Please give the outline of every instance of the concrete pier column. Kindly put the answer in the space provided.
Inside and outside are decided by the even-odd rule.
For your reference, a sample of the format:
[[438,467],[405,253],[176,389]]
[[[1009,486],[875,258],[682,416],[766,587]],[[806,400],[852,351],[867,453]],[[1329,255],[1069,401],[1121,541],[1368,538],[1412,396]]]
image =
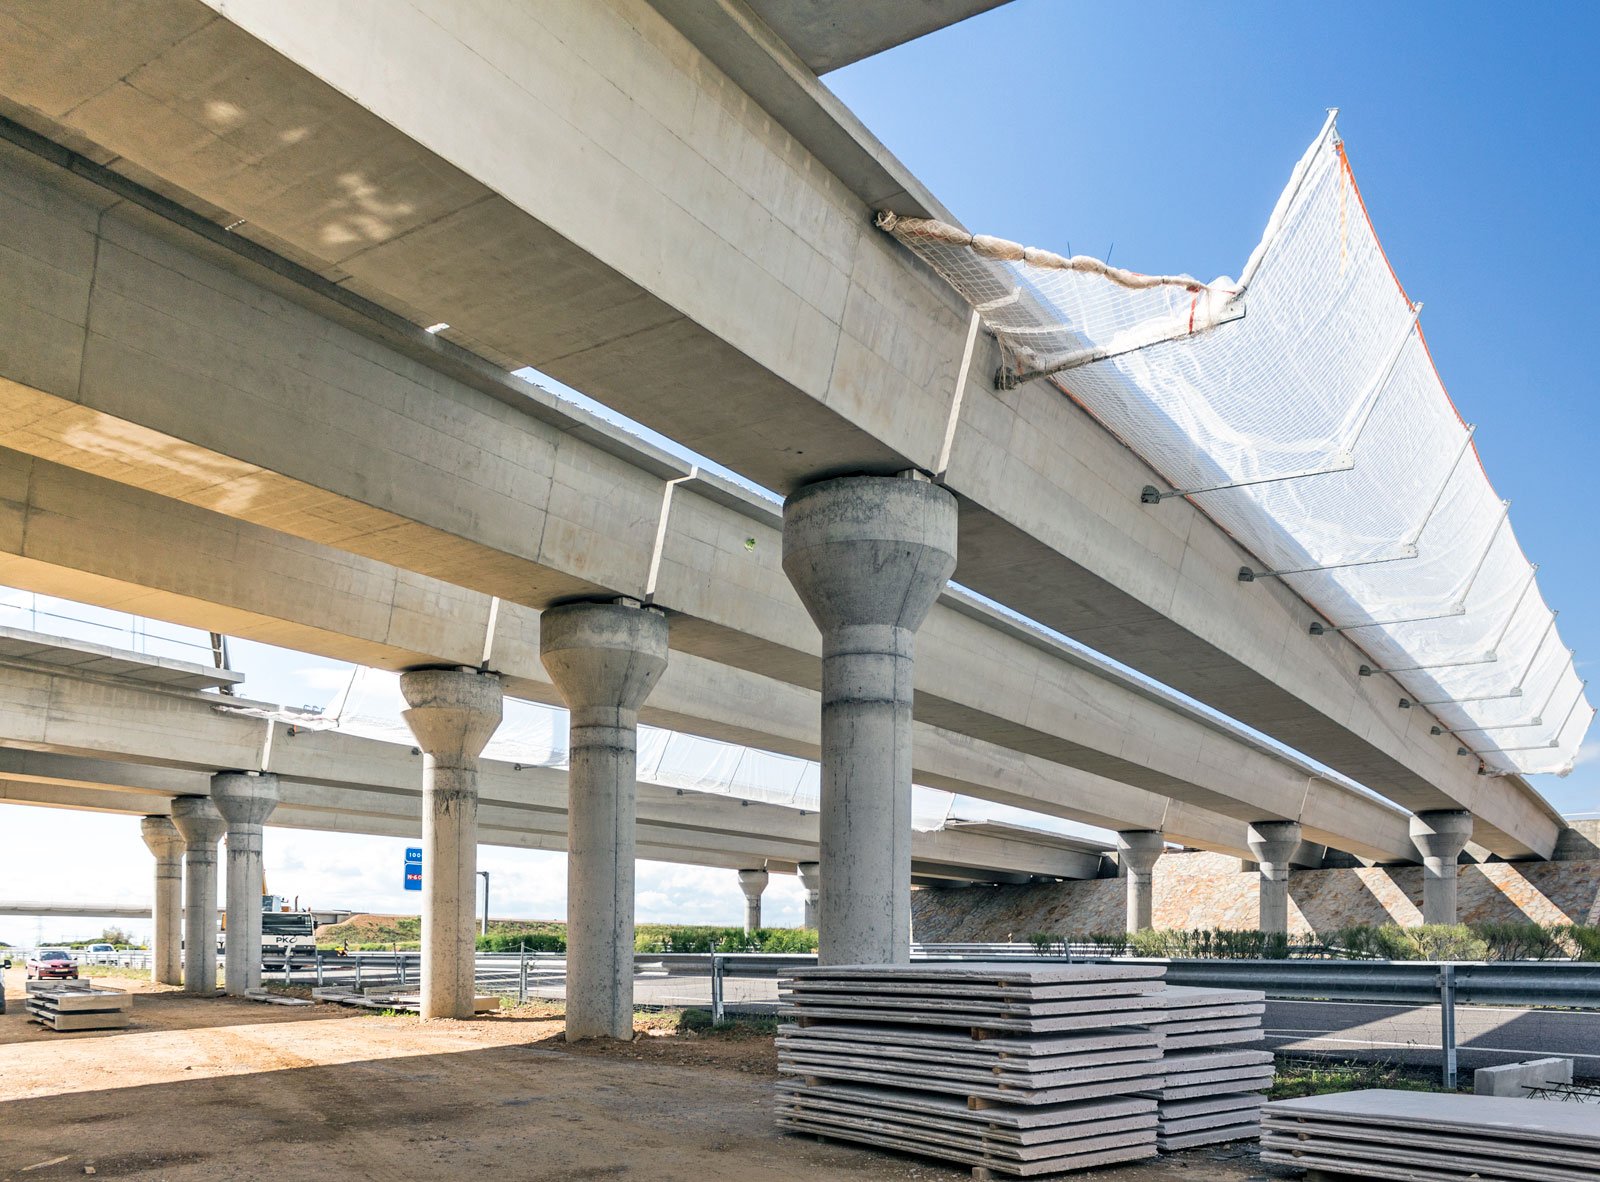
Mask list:
[[817,930],[820,889],[820,867],[818,862],[803,862],[798,864],[798,875],[805,892],[803,927],[807,930]]
[[172,805],[172,821],[185,843],[185,884],[183,985],[186,991],[210,995],[216,993],[216,962],[218,927],[217,880],[217,844],[225,832],[225,821],[209,797],[184,796],[175,798]]
[[1153,868],[1166,847],[1161,832],[1145,830],[1120,831],[1117,835],[1119,859],[1124,871],[1127,894],[1127,931],[1134,932],[1153,927]]
[[403,672],[399,686],[409,708],[401,713],[423,753],[422,849],[423,861],[421,1017],[471,1018],[474,1006],[475,893],[479,754],[502,720],[503,700],[499,677],[469,668],[440,668]]
[[1459,856],[1472,836],[1473,818],[1469,811],[1435,810],[1418,813],[1410,819],[1410,837],[1424,859],[1423,924],[1455,924],[1457,920],[1457,881]]
[[627,600],[608,603],[575,603],[548,609],[541,618],[541,659],[570,711],[566,1038],[632,1038],[638,711],[667,666],[669,625],[664,612]]
[[1302,828],[1300,822],[1284,821],[1263,821],[1249,825],[1247,838],[1248,844],[1259,865],[1260,880],[1259,897],[1259,930],[1265,933],[1288,933],[1288,887],[1291,860],[1302,842]]
[[276,775],[246,772],[223,772],[211,778],[211,799],[227,824],[226,917],[224,977],[226,993],[239,997],[261,986],[262,964],[262,894],[263,824],[280,799]]
[[952,494],[913,473],[897,477],[853,476],[824,481],[793,492],[784,506],[783,567],[822,637],[820,865],[825,876],[819,902],[819,959],[822,964],[903,963],[909,960],[913,665],[915,634],[955,568],[957,506]]
[[745,897],[746,904],[744,930],[748,934],[762,927],[762,895],[769,881],[769,873],[764,869],[746,869],[737,871],[740,887]]
[[183,982],[182,939],[182,873],[184,841],[168,816],[147,816],[141,821],[141,833],[145,843],[155,858],[154,898],[153,902],[154,936],[152,946],[152,980],[157,983],[180,986]]

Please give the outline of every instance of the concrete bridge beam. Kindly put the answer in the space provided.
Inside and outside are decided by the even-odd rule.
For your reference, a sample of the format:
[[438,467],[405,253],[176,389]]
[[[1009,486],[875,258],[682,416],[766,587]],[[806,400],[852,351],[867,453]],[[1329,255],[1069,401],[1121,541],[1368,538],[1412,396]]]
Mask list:
[[202,796],[185,796],[174,799],[172,807],[172,822],[185,841],[184,984],[185,991],[210,995],[216,993],[217,901],[217,844],[224,834],[227,825],[211,800]]
[[788,498],[784,508],[783,567],[822,636],[820,863],[826,875],[820,897],[819,954],[822,963],[895,963],[909,960],[910,926],[913,650],[915,634],[956,566],[956,504],[950,493],[922,479],[863,477],[838,478],[803,488]]
[[818,926],[821,877],[820,872],[820,864],[814,861],[800,862],[797,867],[798,876],[805,893],[803,927],[807,930],[816,931]]
[[769,880],[769,875],[766,869],[743,869],[738,872],[739,885],[744,895],[746,904],[744,930],[748,934],[762,927],[762,896]]
[[1155,831],[1122,831],[1117,834],[1118,855],[1125,874],[1127,895],[1127,930],[1133,932],[1153,927],[1153,868],[1166,847],[1162,833]]
[[566,1039],[602,1036],[624,1039],[632,1037],[633,926],[636,824],[637,726],[639,709],[667,667],[669,630],[666,614],[630,600],[610,603],[575,603],[549,609],[541,619],[541,659],[570,710],[568,832],[568,922]]
[[1265,933],[1288,933],[1288,887],[1291,862],[1302,842],[1302,826],[1295,821],[1261,821],[1250,826],[1249,844],[1259,866],[1260,880],[1259,909],[1259,930]]
[[1457,881],[1459,856],[1472,836],[1474,823],[1471,813],[1465,811],[1439,810],[1415,814],[1410,821],[1411,837],[1423,859],[1424,883],[1422,915],[1424,924],[1453,924],[1457,922]]
[[478,756],[501,721],[503,705],[499,678],[469,668],[414,670],[401,675],[401,691],[409,707],[402,714],[423,753],[423,820],[424,882],[422,916],[422,1017],[472,1018],[474,1011],[474,916],[478,796]]
[[182,947],[182,874],[184,843],[170,816],[145,816],[141,823],[141,836],[155,858],[153,918],[152,978],[156,983],[181,986],[183,982]]
[[227,824],[227,915],[224,974],[225,990],[231,996],[243,996],[261,986],[262,944],[262,888],[263,826],[279,800],[279,787],[276,775],[247,772],[224,772],[211,777],[211,799]]

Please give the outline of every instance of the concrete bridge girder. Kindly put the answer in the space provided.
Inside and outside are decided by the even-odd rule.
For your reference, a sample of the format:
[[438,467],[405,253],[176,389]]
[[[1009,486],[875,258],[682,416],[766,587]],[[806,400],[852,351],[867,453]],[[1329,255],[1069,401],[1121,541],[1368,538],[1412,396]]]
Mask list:
[[[481,591],[542,600],[595,589],[587,574],[641,594],[663,476],[547,430],[540,419],[513,416],[505,404],[410,365],[408,379],[460,397],[462,416],[497,438],[526,436],[526,444],[498,447],[499,474],[473,517],[504,534],[499,548],[421,523],[442,500],[415,496],[423,476],[395,470],[385,489],[410,502],[400,515],[142,425],[155,420],[184,431],[183,417],[213,412],[234,372],[185,373],[176,342],[166,364],[148,373],[148,350],[177,331],[170,321],[186,317],[184,339],[220,307],[238,339],[210,342],[205,356],[248,348],[259,383],[270,352],[304,333],[284,329],[313,313],[282,303],[265,312],[238,287],[245,282],[137,229],[110,219],[95,231],[118,245],[93,253],[94,286],[118,311],[97,317],[92,349],[127,334],[106,377],[104,403],[132,420],[71,401],[13,382],[6,389],[14,429],[0,439],[246,520],[298,532],[303,539],[444,573]],[[1177,716],[1130,683],[1106,687],[1106,676],[1063,647],[1012,625],[974,602],[951,603],[946,597],[924,628],[918,712],[950,729],[1153,790],[1241,821],[1293,812],[1320,829],[1319,811],[1368,813],[1340,834],[1369,835],[1393,857],[1404,848],[1403,816],[1335,785],[1304,785],[1304,775],[1257,747],[1238,752],[1239,740],[1198,715]],[[776,568],[777,532],[769,506],[708,485],[705,495],[675,489],[665,527],[657,600],[689,609],[675,624],[675,644],[720,663],[762,669],[803,688],[816,684],[818,643],[815,631]],[[300,465],[301,414],[320,413],[338,445],[321,452],[304,472],[333,471],[363,443],[336,422],[390,425],[393,455],[428,455],[452,471],[467,463],[461,423],[444,433],[381,403],[393,390],[377,375],[345,413],[333,408],[354,396],[327,370],[314,407],[296,409],[293,431],[262,445],[279,468]],[[324,365],[339,359],[370,371],[375,345],[322,325]],[[525,505],[545,508],[537,553],[526,553]],[[1152,710],[1162,725],[1130,724],[1126,713]],[[212,405],[182,410],[180,388]],[[429,617],[425,600],[413,602],[418,627]],[[258,444],[235,437],[230,451],[250,451]],[[296,383],[303,388],[307,363],[296,359]],[[371,486],[372,474],[349,472],[355,484]],[[1073,740],[1060,735],[1063,718],[1072,720]],[[251,440],[266,433],[252,415]],[[483,644],[493,658],[499,630]],[[125,273],[100,281],[101,268]],[[255,402],[261,391],[234,391]],[[126,354],[135,337],[139,359]]]
[[[247,219],[245,228],[422,323],[447,316],[455,338],[502,365],[529,361],[774,488],[786,491],[826,464],[876,471],[935,463],[967,317],[949,293],[868,227],[868,208],[883,203],[929,213],[921,187],[804,72],[735,70],[735,58],[781,57],[732,22],[677,27],[638,0],[572,10],[523,9],[504,22],[460,15],[443,38],[419,11],[357,29],[339,8],[304,4],[229,5],[230,24],[192,0],[168,0],[162,21],[140,30],[81,28],[36,12],[29,33],[50,50],[9,82],[9,101],[32,121],[118,154],[195,207]],[[993,359],[980,356],[964,395],[947,478],[963,500],[960,579],[1334,765],[1412,809],[1472,807],[1482,841],[1508,855],[1549,853],[1558,821],[1522,788],[1484,788],[1421,719],[1392,710],[1390,689],[1356,680],[1357,652],[1343,640],[1306,636],[1307,608],[1285,588],[1234,584],[1241,551],[1186,504],[1141,510],[1133,494],[1151,475],[1064,399],[1036,384],[999,395],[979,380]],[[190,151],[198,100],[239,89],[246,78],[255,94],[294,91],[314,107],[322,134],[365,145],[363,184],[387,198],[374,243],[335,214],[311,218],[297,194],[330,192],[346,154],[264,147],[242,171],[228,154]],[[488,137],[465,136],[450,102],[415,103],[406,63],[471,79],[475,114],[517,130],[537,152],[507,155]],[[220,142],[295,143],[286,110],[256,101],[233,104],[235,125],[213,130]],[[73,67],[111,37],[142,75],[139,91]],[[488,277],[468,238],[489,228],[503,274]],[[618,219],[590,191],[630,192],[637,216]],[[596,63],[633,62],[626,89]],[[773,448],[766,422],[783,413],[785,448]],[[705,373],[723,374],[727,393],[707,399]],[[751,100],[773,104],[774,120],[747,118]],[[636,128],[625,146],[609,133],[620,118]],[[377,76],[360,65],[376,55],[395,67]],[[785,77],[781,103],[762,80]]]
[[[486,650],[516,696],[552,703],[557,696],[537,658],[538,612],[340,551],[45,461],[0,449],[0,579],[19,586],[271,643],[393,669],[476,661]],[[914,723],[918,782],[1107,827],[1163,827],[1175,841],[1245,857],[1244,822],[1056,762],[923,723]],[[647,722],[808,758],[817,757],[816,693],[806,688],[678,651],[641,716]],[[1374,836],[1356,817],[1339,825],[1332,843]],[[1394,834],[1369,857],[1404,857]],[[26,533],[3,528],[7,513],[28,521]],[[196,562],[195,553],[228,553],[228,563]]]
[[[266,827],[409,838],[421,837],[420,796],[412,800],[389,793],[362,793],[355,789],[328,790],[292,781],[280,781],[286,801],[275,810]],[[733,836],[640,819],[638,824],[637,856],[646,860],[738,870],[760,861],[771,873],[796,874],[798,864],[816,857],[816,843],[763,836],[759,831]],[[1054,859],[1042,851],[1029,851],[1019,862],[1036,870],[995,869],[985,862],[1009,865],[1019,861],[1002,847],[971,840],[955,850],[955,862],[937,844],[913,860],[914,875],[970,882],[1025,882],[1037,877],[1089,877],[1084,859]],[[0,776],[0,803],[136,816],[164,815],[172,799],[86,785],[11,780]],[[480,809],[479,844],[562,852],[567,850],[566,815],[486,805]],[[1011,849],[1013,854],[1027,846],[1020,841]]]
[[[116,811],[161,812],[161,798],[210,794],[210,772],[228,768],[269,771],[278,776],[283,800],[272,819],[291,809],[301,816],[321,809],[344,816],[419,817],[423,761],[407,747],[329,730],[303,730],[291,737],[288,724],[219,711],[223,698],[125,685],[83,675],[0,666],[0,774],[7,782],[5,799],[29,799],[30,784],[49,789],[48,798],[67,807],[105,808],[107,786],[128,805]],[[751,865],[752,859],[814,860],[818,837],[816,812],[640,783],[637,815],[654,847],[723,849],[743,859],[734,868]],[[487,758],[479,763],[480,823],[510,831],[526,828],[566,838],[567,778],[558,768],[522,767]],[[954,832],[913,835],[913,856],[970,864],[972,868],[1064,877],[1094,877],[1100,861],[1096,856],[1015,839]]]

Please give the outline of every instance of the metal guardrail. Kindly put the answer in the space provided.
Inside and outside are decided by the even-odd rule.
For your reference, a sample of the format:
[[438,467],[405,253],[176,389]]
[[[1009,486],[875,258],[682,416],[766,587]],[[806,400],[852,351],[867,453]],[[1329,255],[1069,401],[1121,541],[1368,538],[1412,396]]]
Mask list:
[[1245,960],[1231,961],[1172,960],[1150,962],[1167,964],[1167,982],[1178,985],[1262,990],[1274,998],[1429,1005],[1439,1003],[1441,968],[1452,968],[1457,1003],[1465,1004],[1600,1009],[1600,962],[1461,962],[1445,965],[1433,962]]
[[[1042,955],[1032,944],[914,944],[912,960],[1006,960],[1051,964],[1122,959],[1166,965],[1166,980],[1173,985],[1261,990],[1270,998],[1440,1007],[1445,1084],[1454,1087],[1456,1078],[1455,1004],[1600,1010],[1600,963],[1552,961],[1452,963],[1324,960],[1172,960],[1110,957],[1090,944]],[[774,999],[729,1002],[727,982],[732,979],[778,980],[796,968],[817,963],[814,955],[722,953],[637,953],[635,959],[636,979],[706,978],[713,1021],[721,1022],[732,1008],[775,1009]],[[357,988],[409,987],[421,983],[420,952],[321,952],[288,957],[268,953],[264,977],[293,983],[299,973],[316,983],[349,982]],[[476,988],[525,1001],[541,993],[553,994],[564,989],[565,956],[558,953],[476,953]],[[147,968],[149,952],[130,951],[98,956],[98,962]],[[680,991],[675,1001],[656,1004],[686,1005]]]

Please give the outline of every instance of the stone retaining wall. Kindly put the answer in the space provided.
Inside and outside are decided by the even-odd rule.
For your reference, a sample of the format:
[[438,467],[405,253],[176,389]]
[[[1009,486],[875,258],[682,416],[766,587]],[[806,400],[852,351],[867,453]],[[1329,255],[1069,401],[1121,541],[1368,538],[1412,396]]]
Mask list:
[[[920,941],[1026,941],[1032,933],[1120,932],[1125,926],[1125,882],[1119,878],[1025,886],[988,886],[913,892],[914,937]],[[1463,923],[1516,922],[1600,924],[1600,860],[1462,865],[1459,872],[1459,914]],[[1293,871],[1290,881],[1290,927],[1292,933],[1391,923],[1407,926],[1421,923],[1422,869],[1418,866]],[[1239,872],[1239,860],[1202,851],[1164,854],[1154,872],[1154,927],[1172,929],[1251,929],[1257,926],[1258,875]]]

